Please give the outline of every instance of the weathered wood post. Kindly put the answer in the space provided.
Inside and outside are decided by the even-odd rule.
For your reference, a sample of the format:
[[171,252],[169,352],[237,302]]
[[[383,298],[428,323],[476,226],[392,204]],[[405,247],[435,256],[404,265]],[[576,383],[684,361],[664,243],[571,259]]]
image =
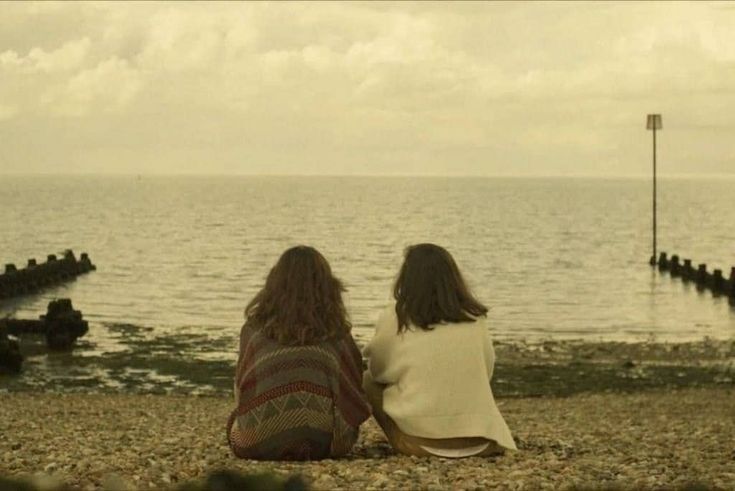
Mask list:
[[698,286],[704,287],[707,282],[708,274],[706,268],[706,264],[700,263],[698,266],[696,277],[696,282]]
[[694,274],[694,270],[692,266],[692,262],[691,259],[684,259],[683,262],[683,266],[681,271],[681,275],[683,279],[687,281],[691,279],[692,278]]
[[80,257],[78,264],[78,269],[80,273],[84,273],[97,269],[92,263],[87,253],[83,252]]
[[30,258],[26,267],[24,271],[25,277],[25,282],[29,291],[35,291],[40,288],[39,273],[39,269],[35,258]]
[[713,293],[721,293],[724,291],[725,283],[722,273],[722,269],[714,269],[712,279],[712,287]]
[[70,278],[76,276],[77,270],[76,259],[72,250],[65,250],[63,257],[59,262],[59,269],[61,277],[65,280]]
[[652,230],[653,228],[652,247],[653,250],[650,262],[652,266],[655,261],[657,245],[657,183],[656,148],[656,130],[662,129],[662,119],[660,114],[648,114],[647,117],[646,129],[652,130],[653,134],[653,189],[652,198],[653,210]]
[[4,275],[6,282],[8,294],[7,296],[12,296],[20,294],[20,287],[18,279],[18,274],[16,266],[12,263],[5,264],[5,273]]
[[673,276],[679,276],[680,274],[680,269],[679,256],[675,254],[673,255],[672,255],[669,267],[670,267],[670,274]]
[[6,327],[0,319],[0,374],[6,373],[15,374],[20,372],[23,360],[23,356],[21,355],[18,342],[8,337],[8,333]]
[[731,269],[729,284],[730,283],[729,301],[731,305],[735,306],[735,267],[734,265]]
[[664,270],[668,269],[668,261],[666,252],[661,252],[659,257],[658,264],[659,270]]
[[78,337],[82,336],[88,332],[88,323],[82,319],[82,315],[80,311],[74,310],[70,299],[66,298],[52,301],[48,304],[47,314],[40,317],[46,324],[46,338],[48,347],[53,350],[66,350],[70,349]]
[[47,266],[46,270],[47,282],[50,283],[54,283],[58,282],[62,280],[61,269],[59,265],[59,262],[55,254],[49,254],[47,257],[46,266]]

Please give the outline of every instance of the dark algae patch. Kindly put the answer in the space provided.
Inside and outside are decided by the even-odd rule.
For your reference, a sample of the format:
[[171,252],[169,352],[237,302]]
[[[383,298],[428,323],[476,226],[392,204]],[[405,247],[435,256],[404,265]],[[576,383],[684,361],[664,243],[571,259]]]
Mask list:
[[[533,344],[496,342],[497,361],[492,385],[496,398],[521,397],[566,396],[588,392],[628,392],[659,388],[708,387],[735,387],[735,341],[719,341],[706,339],[697,342],[683,343],[658,343],[653,341],[638,343],[607,342],[555,341]],[[154,337],[154,328],[124,324],[95,326],[109,331],[111,341],[104,349],[81,338],[72,352],[50,353],[44,349],[42,340],[22,339],[22,348],[26,361],[19,376],[0,376],[0,390],[13,391],[39,390],[50,391],[82,391],[222,395],[231,393],[236,355],[236,339],[220,338],[212,339],[201,333],[185,333]]]
[[563,341],[542,343],[533,345],[499,343],[496,347],[497,362],[492,383],[494,393],[499,397],[566,396],[587,392],[629,392],[646,389],[721,386],[735,386],[735,341],[718,341],[706,339],[698,342],[668,343],[644,342],[640,343]]
[[630,369],[624,367],[586,362],[555,365],[519,365],[497,364],[492,385],[494,394],[498,397],[522,397],[567,396],[587,392],[630,392],[644,389],[719,386],[725,383],[733,384],[728,372],[718,368],[703,367],[649,366]]
[[61,353],[50,353],[44,350],[38,339],[22,339],[22,348],[27,357],[23,371],[19,376],[0,378],[0,387],[11,391],[24,390],[76,391],[94,388],[103,392],[117,392],[121,390],[142,393],[162,393],[210,394],[222,392],[231,387],[235,360],[207,359],[208,355],[232,351],[231,343],[218,339],[208,339],[204,334],[186,334],[152,337],[152,328],[123,324],[109,326],[110,332],[119,336],[119,345],[113,350],[100,352],[94,344],[82,342],[72,351]]

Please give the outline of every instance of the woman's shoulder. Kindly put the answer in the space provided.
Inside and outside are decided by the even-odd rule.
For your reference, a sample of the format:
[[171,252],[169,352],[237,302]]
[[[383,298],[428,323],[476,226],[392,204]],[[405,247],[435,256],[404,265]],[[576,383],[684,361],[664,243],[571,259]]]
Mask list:
[[471,320],[465,320],[457,322],[443,322],[432,325],[432,329],[427,331],[419,330],[423,333],[441,332],[447,335],[454,333],[461,332],[463,337],[478,340],[489,336],[489,325],[486,316],[472,316]]
[[395,303],[391,303],[386,306],[380,311],[376,322],[375,333],[376,335],[380,333],[397,333],[397,315],[395,309]]

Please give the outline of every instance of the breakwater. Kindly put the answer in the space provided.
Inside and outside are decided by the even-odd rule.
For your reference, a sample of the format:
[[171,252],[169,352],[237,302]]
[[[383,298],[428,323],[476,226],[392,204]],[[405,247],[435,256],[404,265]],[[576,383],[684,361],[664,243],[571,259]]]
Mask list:
[[658,260],[652,260],[652,265],[658,267],[659,271],[667,272],[673,277],[679,277],[684,281],[696,283],[697,288],[710,291],[715,295],[728,295],[730,304],[735,305],[735,266],[731,267],[729,279],[725,278],[721,269],[715,269],[711,272],[708,271],[706,263],[699,263],[695,269],[691,259],[680,259],[679,255],[675,254],[669,258],[666,252],[661,252]]
[[84,320],[81,312],[74,309],[71,300],[67,298],[54,300],[49,303],[46,314],[40,315],[38,320],[28,319],[0,319],[0,373],[6,372],[15,373],[20,372],[24,358],[17,339],[13,339],[8,336],[19,338],[25,336],[41,336],[45,338],[47,348],[54,351],[63,351],[70,350],[74,345],[77,339],[88,332],[88,322]]
[[46,262],[38,263],[35,258],[29,259],[25,268],[19,269],[12,262],[5,265],[4,273],[0,275],[0,299],[8,298],[36,292],[46,287],[73,280],[80,275],[95,270],[96,266],[92,263],[87,253],[82,253],[78,260],[71,249],[64,251],[62,258],[57,258],[56,254],[48,254]]

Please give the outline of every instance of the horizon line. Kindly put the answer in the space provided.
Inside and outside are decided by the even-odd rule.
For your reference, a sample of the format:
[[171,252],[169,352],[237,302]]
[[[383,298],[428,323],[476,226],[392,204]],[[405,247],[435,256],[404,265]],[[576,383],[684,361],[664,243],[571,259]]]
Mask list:
[[[112,177],[127,177],[138,178],[149,177],[153,178],[166,177],[245,177],[256,178],[265,177],[340,178],[437,178],[460,179],[464,178],[487,179],[628,179],[634,180],[651,179],[652,174],[409,174],[328,174],[270,173],[185,173],[149,172],[145,173],[127,172],[38,172],[34,173],[14,172],[0,172],[0,177]],[[735,179],[735,173],[658,173],[657,179],[713,179],[718,178]]]

